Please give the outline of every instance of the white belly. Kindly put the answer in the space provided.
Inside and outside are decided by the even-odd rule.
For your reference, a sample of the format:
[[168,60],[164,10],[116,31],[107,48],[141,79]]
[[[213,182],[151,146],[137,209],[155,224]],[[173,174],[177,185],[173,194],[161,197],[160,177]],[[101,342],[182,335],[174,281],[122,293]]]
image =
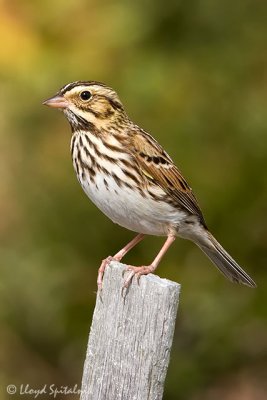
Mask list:
[[[107,177],[99,174],[95,180],[96,185],[87,180],[83,180],[80,182],[83,189],[92,202],[108,217],[115,223],[135,232],[160,236],[164,236],[174,230],[173,228],[174,224],[178,228],[179,224],[185,217],[184,213],[173,209],[171,206],[163,202],[156,201],[148,197],[144,199],[140,193],[134,191],[129,188],[120,188],[115,181],[111,177]],[[108,190],[104,182],[104,177],[108,185]]]

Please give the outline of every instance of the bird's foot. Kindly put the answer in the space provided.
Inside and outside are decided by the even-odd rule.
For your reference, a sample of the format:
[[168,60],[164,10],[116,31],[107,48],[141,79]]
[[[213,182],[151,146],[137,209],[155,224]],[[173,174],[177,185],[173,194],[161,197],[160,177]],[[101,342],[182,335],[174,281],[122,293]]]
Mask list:
[[108,256],[107,258],[103,259],[101,264],[98,270],[97,283],[98,289],[101,293],[102,288],[103,280],[104,273],[106,269],[112,260],[113,261],[119,261],[121,260],[117,257]]
[[128,271],[130,271],[130,272],[129,276],[125,279],[123,286],[123,289],[128,289],[131,283],[134,276],[136,276],[138,284],[139,284],[140,277],[143,275],[146,275],[150,273],[153,273],[156,268],[152,263],[151,265],[147,266],[134,266],[128,265],[126,268],[124,273]]

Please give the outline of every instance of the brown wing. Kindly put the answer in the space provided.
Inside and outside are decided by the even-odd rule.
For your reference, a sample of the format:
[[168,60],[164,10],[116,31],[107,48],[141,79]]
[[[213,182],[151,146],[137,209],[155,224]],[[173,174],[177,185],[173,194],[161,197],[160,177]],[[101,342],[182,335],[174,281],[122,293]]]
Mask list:
[[143,131],[141,133],[135,134],[132,138],[133,153],[142,171],[148,180],[161,187],[178,205],[183,207],[192,214],[197,215],[202,223],[206,226],[202,213],[195,197],[191,189],[182,175],[169,156],[155,140],[152,136]]

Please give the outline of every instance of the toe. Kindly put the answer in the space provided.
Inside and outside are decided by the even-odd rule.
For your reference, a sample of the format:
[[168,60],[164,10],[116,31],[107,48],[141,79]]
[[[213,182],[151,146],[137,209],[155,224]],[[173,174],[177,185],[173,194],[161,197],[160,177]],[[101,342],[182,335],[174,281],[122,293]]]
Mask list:
[[123,287],[124,289],[128,289],[130,285],[135,274],[134,270],[133,272],[132,270],[124,281]]
[[154,269],[152,265],[150,266],[142,266],[140,267],[128,265],[125,269],[123,273],[123,277],[128,270],[130,273],[126,279],[125,280],[123,286],[123,288],[129,288],[130,285],[135,275],[137,278],[137,283],[140,284],[140,279],[142,275],[146,275],[154,271]]
[[106,257],[108,258],[103,259],[100,266],[98,270],[98,274],[97,281],[98,290],[102,290],[102,286],[104,273],[106,269],[110,263],[113,259],[113,257],[111,256]]

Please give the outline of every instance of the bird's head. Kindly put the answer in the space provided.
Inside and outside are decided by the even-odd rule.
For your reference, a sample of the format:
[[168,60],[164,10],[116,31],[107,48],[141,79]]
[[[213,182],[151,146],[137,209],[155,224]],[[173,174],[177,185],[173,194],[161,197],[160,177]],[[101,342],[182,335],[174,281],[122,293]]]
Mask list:
[[71,126],[73,131],[84,129],[93,129],[104,128],[117,121],[121,121],[125,115],[122,103],[114,90],[101,83],[93,81],[77,81],[66,85],[60,89],[58,93],[44,102],[43,104],[53,108],[57,108],[62,110],[66,116]]

